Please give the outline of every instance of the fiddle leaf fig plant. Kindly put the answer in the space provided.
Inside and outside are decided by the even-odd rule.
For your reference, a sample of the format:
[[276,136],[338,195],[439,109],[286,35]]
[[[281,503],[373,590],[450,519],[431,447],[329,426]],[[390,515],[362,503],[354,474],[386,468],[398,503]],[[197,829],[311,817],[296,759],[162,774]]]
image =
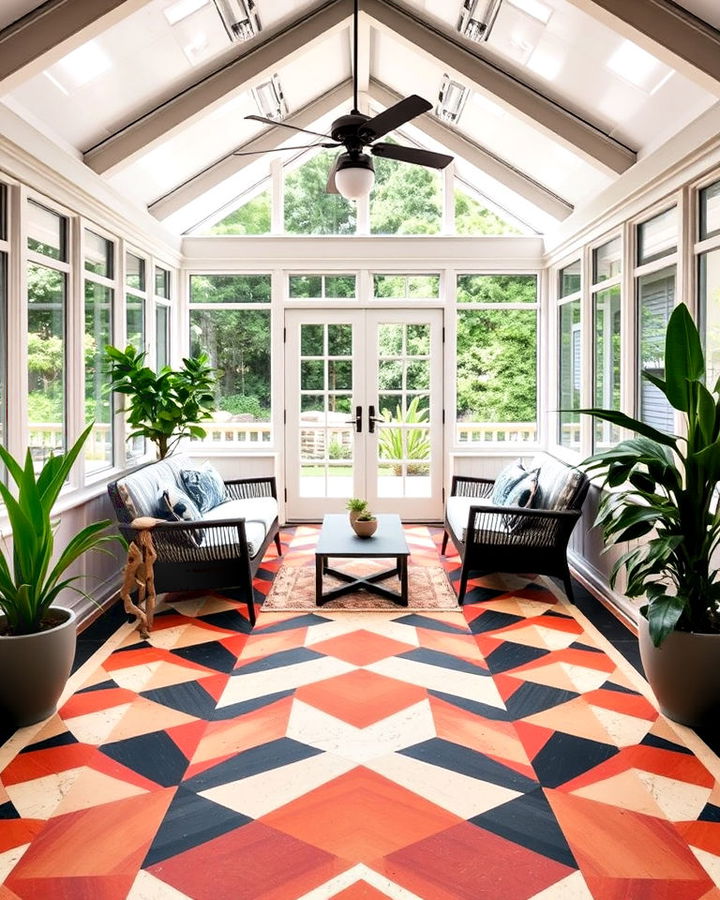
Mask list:
[[206,354],[183,359],[179,371],[166,366],[156,372],[144,364],[146,353],[137,351],[131,344],[124,351],[110,345],[106,349],[111,379],[111,389],[128,396],[128,421],[133,430],[127,437],[144,436],[156,445],[158,458],[163,459],[172,451],[180,440],[186,437],[204,438],[208,432],[198,423],[211,418],[215,407],[214,385],[215,381],[214,371]]
[[664,380],[647,372],[643,374],[685,418],[681,435],[664,432],[618,411],[596,408],[579,411],[635,432],[637,436],[590,457],[582,463],[588,471],[603,475],[605,485],[596,522],[610,545],[645,537],[644,542],[622,554],[611,571],[612,585],[623,568],[627,577],[626,595],[647,598],[641,613],[648,619],[650,636],[656,647],[674,630],[710,633],[720,633],[720,583],[714,556],[720,541],[720,513],[717,490],[720,473],[720,379],[710,390],[705,383],[705,361],[699,333],[686,306],[682,303],[673,310],[666,329]]
[[15,493],[0,479],[0,497],[4,503],[12,537],[12,557],[0,553],[0,612],[6,617],[0,633],[13,636],[37,633],[47,626],[47,612],[62,590],[69,588],[85,594],[73,584],[80,576],[64,577],[68,568],[86,552],[117,539],[113,536],[101,534],[110,525],[109,520],[93,523],[83,528],[69,540],[54,563],[55,525],[52,514],[53,506],[94,423],[87,427],[73,447],[66,454],[50,457],[36,475],[32,456],[28,448],[23,466],[0,444],[0,458],[16,488]]

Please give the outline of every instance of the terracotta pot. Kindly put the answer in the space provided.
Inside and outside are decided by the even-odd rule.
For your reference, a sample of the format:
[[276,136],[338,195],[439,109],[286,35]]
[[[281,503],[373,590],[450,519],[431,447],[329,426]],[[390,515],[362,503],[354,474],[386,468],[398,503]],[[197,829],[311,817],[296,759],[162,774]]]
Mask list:
[[72,610],[61,607],[51,607],[52,612],[57,615],[60,624],[34,634],[15,636],[0,636],[0,711],[6,714],[17,727],[32,725],[54,714],[72,668],[76,644],[76,615]]
[[356,520],[353,524],[353,528],[358,537],[370,538],[376,531],[378,524],[377,518],[370,520]]
[[349,513],[349,523],[353,528],[356,521],[360,514],[360,512],[356,510],[351,510]]
[[672,631],[658,649],[650,639],[648,621],[642,616],[639,625],[640,653],[646,676],[663,714],[674,721],[690,727],[697,727],[712,721],[717,722],[717,717],[720,712],[720,634],[707,634]]

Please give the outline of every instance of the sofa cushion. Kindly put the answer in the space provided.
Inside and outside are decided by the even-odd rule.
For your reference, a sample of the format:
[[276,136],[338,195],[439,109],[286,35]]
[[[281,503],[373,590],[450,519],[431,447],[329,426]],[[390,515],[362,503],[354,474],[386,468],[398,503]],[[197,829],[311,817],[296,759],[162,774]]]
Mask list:
[[[451,496],[447,498],[446,509],[446,515],[453,532],[461,541],[465,542],[469,512],[471,506],[490,507],[495,505],[490,498],[482,498],[463,496]],[[497,530],[506,530],[501,516],[497,515]]]
[[492,505],[505,505],[507,501],[507,496],[514,487],[520,481],[526,476],[527,472],[519,459],[501,470],[495,480],[492,491],[491,496]]
[[[200,511],[190,497],[173,484],[163,491],[161,507],[158,514],[172,521],[182,521],[187,522],[196,521],[201,518]],[[181,539],[194,546],[198,546],[202,543],[204,532],[198,529],[181,535]]]
[[277,500],[273,497],[259,497],[226,501],[210,510],[202,516],[203,521],[244,518],[246,534],[250,556],[254,557],[259,551],[272,524],[278,516],[278,507]]
[[225,486],[222,478],[217,470],[210,463],[206,463],[199,469],[188,468],[180,470],[181,482],[188,494],[203,514],[222,504],[225,498]]
[[[503,505],[514,507],[532,507],[537,494],[540,469],[534,469],[527,472],[510,490]],[[509,531],[515,531],[523,527],[523,523],[528,519],[518,515],[513,516],[509,515],[505,517],[505,523]]]
[[125,510],[118,510],[119,515],[124,511],[125,515],[120,518],[128,522],[139,516],[156,516],[165,490],[174,486],[179,488],[181,468],[189,468],[189,459],[183,455],[177,455],[146,465],[124,476],[115,483],[115,490]]
[[565,509],[572,507],[578,492],[584,483],[586,476],[582,472],[567,465],[549,456],[539,455],[529,464],[528,469],[539,468],[538,487],[534,507],[556,510]]

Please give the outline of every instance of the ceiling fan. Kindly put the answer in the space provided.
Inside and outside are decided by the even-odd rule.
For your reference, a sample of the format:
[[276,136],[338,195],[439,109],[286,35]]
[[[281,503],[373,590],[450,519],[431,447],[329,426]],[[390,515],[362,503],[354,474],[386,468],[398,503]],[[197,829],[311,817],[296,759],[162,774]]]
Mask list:
[[[286,128],[327,139],[323,142],[276,150],[301,149],[312,147],[333,148],[344,147],[343,152],[339,153],[330,169],[326,189],[328,193],[338,193],[349,199],[358,199],[369,194],[375,179],[372,155],[443,170],[454,158],[446,154],[379,141],[378,139],[432,108],[432,104],[418,95],[411,95],[371,118],[358,110],[358,36],[359,0],[354,0],[353,35],[353,108],[350,114],[341,116],[332,123],[329,135],[300,128],[259,115],[249,115],[244,118]],[[257,151],[238,151],[233,155],[249,155]]]

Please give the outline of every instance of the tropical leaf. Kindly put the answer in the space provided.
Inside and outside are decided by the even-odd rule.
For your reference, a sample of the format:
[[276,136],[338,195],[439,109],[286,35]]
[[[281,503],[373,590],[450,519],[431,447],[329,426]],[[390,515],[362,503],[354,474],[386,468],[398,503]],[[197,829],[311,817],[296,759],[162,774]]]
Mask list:
[[703,380],[705,372],[705,362],[698,330],[685,304],[679,304],[673,311],[667,324],[665,347],[665,371],[666,395],[673,408],[686,412],[691,409],[691,398],[690,382]]
[[665,433],[639,420],[618,411],[598,408],[586,408],[571,411],[594,416],[600,419],[635,432],[661,444],[674,447],[678,438],[674,435]]
[[667,636],[674,629],[685,609],[686,603],[681,597],[660,593],[652,598],[646,608],[646,615],[649,625],[649,633],[654,645],[658,647]]

